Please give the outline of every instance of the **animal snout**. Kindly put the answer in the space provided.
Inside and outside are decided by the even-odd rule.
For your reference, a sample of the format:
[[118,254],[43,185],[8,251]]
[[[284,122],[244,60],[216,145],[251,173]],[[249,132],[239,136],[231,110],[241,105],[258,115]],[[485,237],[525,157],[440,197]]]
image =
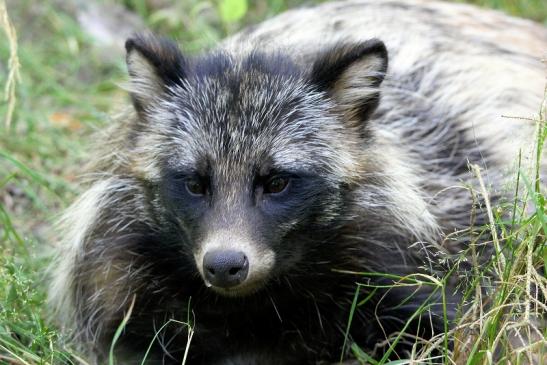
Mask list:
[[246,255],[242,251],[228,250],[215,250],[205,253],[203,260],[203,270],[206,279],[211,285],[222,288],[228,288],[233,287],[243,282],[247,277],[249,269],[249,263]]

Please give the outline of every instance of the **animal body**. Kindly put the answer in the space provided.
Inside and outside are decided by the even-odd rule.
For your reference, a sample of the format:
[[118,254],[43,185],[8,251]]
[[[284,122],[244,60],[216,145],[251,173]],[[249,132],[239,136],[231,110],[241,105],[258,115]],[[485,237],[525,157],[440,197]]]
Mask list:
[[[75,341],[94,363],[104,363],[115,332],[124,318],[129,319],[114,350],[123,364],[140,363],[150,344],[147,364],[179,364],[185,356],[188,364],[304,364],[331,363],[350,355],[341,352],[357,282],[380,286],[393,284],[393,277],[415,274],[443,275],[437,258],[459,252],[468,243],[469,235],[450,241],[446,236],[469,227],[473,210],[476,226],[488,222],[484,210],[476,210],[468,187],[477,185],[467,162],[482,166],[495,202],[503,197],[501,189],[521,145],[529,146],[535,125],[527,120],[501,116],[531,117],[540,109],[545,85],[545,69],[540,59],[547,46],[547,31],[535,23],[464,5],[424,1],[343,1],[289,12],[241,32],[203,56],[188,57],[171,41],[145,34],[129,39],[126,44],[132,108],[101,136],[88,188],[68,210],[51,290],[51,300],[65,326],[73,329]],[[380,289],[354,313],[348,337],[362,347],[382,351],[381,342],[410,322],[406,332],[426,338],[444,331],[444,315],[454,321],[463,297],[449,280],[446,314],[442,309],[440,293],[427,286]],[[428,309],[409,322],[417,308],[427,301]],[[179,322],[191,323],[193,333],[188,347],[189,327]],[[360,299],[373,289],[362,288]],[[393,276],[356,274],[387,273]]]

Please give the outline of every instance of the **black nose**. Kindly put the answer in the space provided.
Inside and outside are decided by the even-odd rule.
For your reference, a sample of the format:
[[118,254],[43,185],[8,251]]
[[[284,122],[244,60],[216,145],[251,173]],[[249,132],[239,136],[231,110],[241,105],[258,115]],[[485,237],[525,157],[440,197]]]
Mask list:
[[206,253],[203,260],[203,266],[205,277],[212,285],[223,288],[227,288],[235,286],[243,282],[247,278],[249,264],[246,256],[242,251],[224,250],[217,250]]

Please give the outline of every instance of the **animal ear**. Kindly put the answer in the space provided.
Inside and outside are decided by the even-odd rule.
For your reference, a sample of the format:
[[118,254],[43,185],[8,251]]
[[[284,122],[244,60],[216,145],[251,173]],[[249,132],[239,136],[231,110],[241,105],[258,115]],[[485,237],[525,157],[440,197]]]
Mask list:
[[356,126],[367,120],[377,107],[380,99],[380,85],[384,78],[388,64],[388,54],[384,43],[377,39],[371,39],[362,43],[354,44],[337,45],[321,54],[314,64],[311,73],[311,80],[320,90],[328,93],[341,109],[347,123]]
[[168,91],[170,86],[182,85],[185,75],[186,61],[176,43],[168,39],[156,37],[151,34],[148,33],[144,34],[138,34],[128,39],[125,44],[126,52],[126,61],[130,78],[130,93],[135,107],[137,111],[141,111],[145,109],[157,98]]

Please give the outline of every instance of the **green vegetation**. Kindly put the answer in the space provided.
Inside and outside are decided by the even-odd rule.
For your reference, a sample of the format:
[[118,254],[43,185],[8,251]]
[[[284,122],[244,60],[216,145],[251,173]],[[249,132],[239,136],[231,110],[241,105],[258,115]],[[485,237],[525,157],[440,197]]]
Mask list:
[[[75,180],[85,159],[90,133],[108,123],[112,108],[127,102],[127,96],[116,85],[125,79],[125,68],[122,55],[111,57],[96,46],[93,39],[80,28],[70,4],[75,2],[20,0],[7,1],[7,9],[18,38],[11,32],[4,11],[4,0],[0,0],[0,23],[5,31],[0,36],[0,85],[6,85],[7,100],[0,105],[0,364],[40,364],[83,363],[71,349],[65,346],[57,330],[48,321],[45,306],[44,271],[48,264],[47,255],[52,242],[51,227],[58,214],[74,197],[78,190]],[[547,254],[544,244],[547,233],[547,216],[545,198],[540,192],[537,176],[518,172],[515,200],[504,207],[494,208],[492,217],[500,233],[499,240],[509,243],[510,250],[499,254],[485,270],[498,270],[502,281],[490,297],[491,308],[486,314],[478,301],[463,317],[461,326],[425,347],[416,357],[426,358],[440,349],[441,356],[446,356],[446,344],[448,337],[457,339],[454,357],[467,360],[468,364],[488,363],[491,349],[500,342],[506,350],[501,356],[524,357],[527,351],[515,354],[511,349],[508,327],[531,331],[529,324],[536,310],[545,305],[528,296],[526,288],[536,282],[545,293],[545,276],[533,269],[542,263],[547,269]],[[302,3],[297,0],[217,0],[213,1],[185,0],[164,8],[154,7],[157,2],[144,0],[124,0],[116,2],[137,13],[153,30],[177,38],[190,53],[209,46],[245,25],[254,23]],[[500,9],[547,23],[547,3],[542,0],[474,0],[469,2]],[[411,277],[395,279],[402,285],[434,285],[442,291],[444,278]],[[372,358],[356,346],[348,343],[357,357],[373,364],[401,364],[406,363]],[[547,135],[544,115],[539,115],[542,127],[538,134],[538,141],[543,141]],[[472,288],[477,287],[482,272],[477,268],[476,277],[470,279]],[[356,292],[353,309],[367,302]],[[534,213],[530,216],[521,201],[531,201]],[[503,221],[503,210],[511,212],[512,221]],[[109,5],[115,0],[104,0]]]
[[488,7],[504,11],[509,14],[529,18],[547,25],[547,3],[543,0],[457,0],[460,2],[465,2],[479,5],[484,7]]

